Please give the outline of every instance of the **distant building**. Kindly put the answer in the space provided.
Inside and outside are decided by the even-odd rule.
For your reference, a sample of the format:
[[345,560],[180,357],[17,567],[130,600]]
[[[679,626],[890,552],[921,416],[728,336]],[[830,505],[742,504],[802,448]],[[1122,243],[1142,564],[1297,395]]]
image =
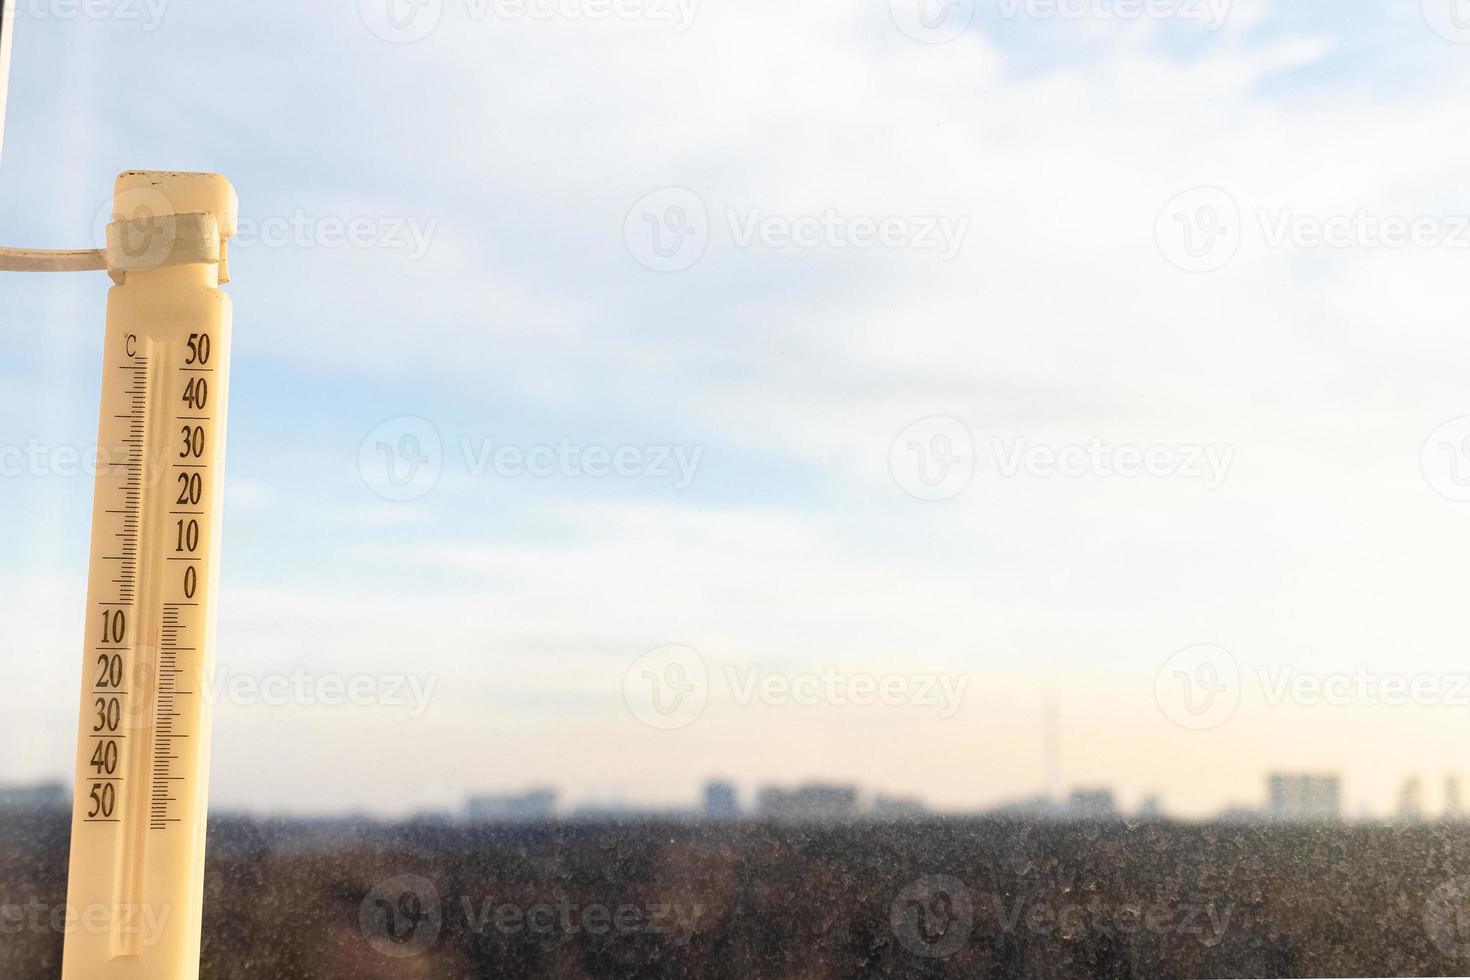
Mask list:
[[1051,797],[1042,795],[1027,798],[1003,804],[989,811],[991,816],[1011,820],[1055,820],[1063,816],[1062,808]]
[[424,826],[445,827],[454,825],[455,817],[449,810],[420,810],[411,815],[409,822],[415,825]]
[[737,790],[733,784],[721,781],[711,781],[705,786],[703,806],[703,815],[709,820],[732,820],[738,818],[740,814]]
[[886,796],[880,794],[874,798],[867,812],[872,818],[882,820],[906,820],[921,817],[927,813],[927,809],[921,801],[915,798]]
[[1422,786],[1419,778],[1415,776],[1405,781],[1401,788],[1396,815],[1398,821],[1405,823],[1418,823],[1424,820],[1424,809],[1422,795]]
[[1273,819],[1294,822],[1335,822],[1341,819],[1340,783],[1338,777],[1330,775],[1273,774],[1268,778],[1269,814]]
[[1096,790],[1074,790],[1070,795],[1067,805],[1067,814],[1071,819],[1086,820],[1105,820],[1118,818],[1119,813],[1112,792],[1105,789]]
[[761,790],[758,799],[758,810],[761,816],[771,819],[813,821],[840,821],[851,820],[857,815],[859,794],[856,787],[845,785],[809,784],[795,790],[767,787]]
[[1140,806],[1138,813],[1138,819],[1145,821],[1158,821],[1164,818],[1161,800],[1158,795],[1150,795],[1145,797]]
[[1451,775],[1446,778],[1444,789],[1444,805],[1442,817],[1445,821],[1454,822],[1460,821],[1464,818],[1459,780],[1457,776]]
[[544,821],[554,817],[558,795],[555,790],[539,789],[520,794],[498,795],[487,795],[470,798],[467,803],[468,817],[471,823],[524,823]]
[[0,810],[13,811],[54,811],[68,809],[71,804],[70,796],[65,785],[60,783],[46,783],[30,786],[0,786]]

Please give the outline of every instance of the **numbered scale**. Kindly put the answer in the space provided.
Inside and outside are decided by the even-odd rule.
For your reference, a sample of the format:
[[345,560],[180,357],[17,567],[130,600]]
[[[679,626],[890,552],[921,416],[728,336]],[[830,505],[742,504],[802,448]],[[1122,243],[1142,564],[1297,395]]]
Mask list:
[[198,976],[205,839],[210,708],[232,304],[218,286],[227,278],[223,244],[236,228],[238,206],[232,187],[219,175],[134,172],[117,179],[107,265],[119,283],[109,292],[98,445],[103,460],[96,478],[67,910],[75,919],[66,932],[63,975],[66,980],[185,980]]

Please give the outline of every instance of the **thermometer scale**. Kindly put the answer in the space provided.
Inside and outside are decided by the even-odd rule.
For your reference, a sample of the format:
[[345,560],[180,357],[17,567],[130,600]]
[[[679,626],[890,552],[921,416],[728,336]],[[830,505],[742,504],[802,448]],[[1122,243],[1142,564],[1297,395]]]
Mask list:
[[68,907],[110,910],[104,926],[72,929],[65,938],[64,980],[180,980],[198,975],[203,880],[211,683],[232,307],[221,285],[224,240],[234,233],[238,207],[232,187],[219,175],[132,172],[117,179],[106,263],[120,283],[109,292],[98,443],[102,464],[96,477],[77,757]]

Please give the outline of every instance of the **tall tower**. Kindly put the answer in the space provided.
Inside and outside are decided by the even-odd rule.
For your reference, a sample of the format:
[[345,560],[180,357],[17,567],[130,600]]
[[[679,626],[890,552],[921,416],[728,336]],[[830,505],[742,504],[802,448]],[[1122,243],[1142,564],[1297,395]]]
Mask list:
[[1049,674],[1044,680],[1042,711],[1043,765],[1043,782],[1044,794],[1049,801],[1060,801],[1059,772],[1059,719],[1056,698]]
[[1445,779],[1444,790],[1444,797],[1443,820],[1451,822],[1457,822],[1463,819],[1463,812],[1458,775],[1451,774]]

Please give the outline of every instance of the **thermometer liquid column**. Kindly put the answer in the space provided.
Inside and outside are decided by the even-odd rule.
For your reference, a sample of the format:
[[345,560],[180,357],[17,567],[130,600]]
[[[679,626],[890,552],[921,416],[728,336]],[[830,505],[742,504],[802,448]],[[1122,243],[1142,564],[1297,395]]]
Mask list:
[[233,235],[239,206],[226,180],[207,174],[128,173],[117,180],[108,266],[127,270],[109,294],[98,444],[105,462],[96,476],[68,902],[76,921],[66,931],[64,980],[190,980],[198,976],[205,840],[211,681],[231,323],[231,301],[219,290],[221,261],[200,261],[199,237]]

